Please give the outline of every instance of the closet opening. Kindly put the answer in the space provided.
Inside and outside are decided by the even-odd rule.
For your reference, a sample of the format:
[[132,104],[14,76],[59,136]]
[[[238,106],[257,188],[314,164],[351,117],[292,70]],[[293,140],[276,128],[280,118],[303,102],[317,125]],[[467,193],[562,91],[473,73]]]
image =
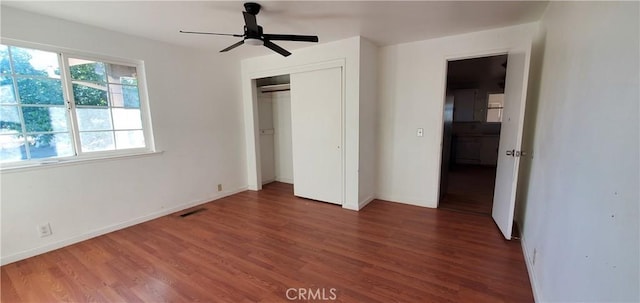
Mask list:
[[264,185],[276,182],[289,184],[293,184],[292,128],[291,113],[290,75],[279,75],[277,76],[256,79],[259,133],[261,178],[263,186]]

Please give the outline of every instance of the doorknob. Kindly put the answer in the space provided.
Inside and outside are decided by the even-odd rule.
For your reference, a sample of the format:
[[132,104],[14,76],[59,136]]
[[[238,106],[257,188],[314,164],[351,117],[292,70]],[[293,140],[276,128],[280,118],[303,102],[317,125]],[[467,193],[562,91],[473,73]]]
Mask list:
[[507,156],[519,157],[523,157],[526,156],[527,153],[523,151],[516,151],[513,149],[511,150],[507,150],[506,153]]

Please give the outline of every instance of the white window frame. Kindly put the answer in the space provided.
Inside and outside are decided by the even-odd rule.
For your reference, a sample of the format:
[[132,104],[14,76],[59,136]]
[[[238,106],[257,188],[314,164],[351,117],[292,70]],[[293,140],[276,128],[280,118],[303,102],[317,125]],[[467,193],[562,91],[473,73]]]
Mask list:
[[[488,92],[486,98],[486,102],[487,106],[486,107],[486,111],[484,114],[484,121],[488,123],[502,123],[503,114],[504,106],[504,91],[500,92],[498,92],[492,93],[493,92]],[[494,107],[491,106],[492,103],[488,103],[491,95],[503,95],[503,102],[502,106]],[[490,110],[498,110],[498,116],[500,117],[500,121],[488,121],[488,117]]]
[[[69,162],[100,160],[157,153],[153,136],[145,69],[143,60],[125,59],[104,55],[100,55],[74,50],[46,45],[4,38],[0,38],[0,44],[43,51],[57,53],[60,68],[62,91],[67,111],[68,127],[68,133],[72,139],[75,155],[70,156],[23,160],[19,161],[0,163],[0,170],[6,170],[33,167],[39,167],[43,164],[62,164]],[[145,141],[145,147],[117,150],[85,152],[81,150],[80,134],[77,117],[75,101],[73,95],[72,82],[68,60],[70,58],[88,60],[110,64],[129,66],[136,68],[141,116],[142,129]],[[108,106],[110,110],[114,107]],[[113,117],[110,122],[113,123]]]

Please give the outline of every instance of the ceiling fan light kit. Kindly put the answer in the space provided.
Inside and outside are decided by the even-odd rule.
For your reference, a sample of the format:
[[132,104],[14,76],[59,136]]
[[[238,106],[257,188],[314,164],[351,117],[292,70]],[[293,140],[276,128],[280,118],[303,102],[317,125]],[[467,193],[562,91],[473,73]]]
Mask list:
[[264,45],[266,47],[286,57],[292,54],[291,53],[271,41],[286,41],[309,42],[318,42],[319,40],[317,36],[316,36],[281,34],[263,34],[263,28],[257,24],[256,16],[259,12],[261,7],[259,3],[248,2],[244,3],[245,11],[242,12],[245,21],[244,34],[229,34],[206,32],[182,31],[181,29],[180,33],[195,34],[218,35],[238,37],[242,37],[242,40],[220,51],[221,52],[226,52],[244,44],[256,46]]
[[264,44],[264,43],[261,39],[251,38],[248,38],[244,39],[244,41],[246,44],[256,46],[260,46]]

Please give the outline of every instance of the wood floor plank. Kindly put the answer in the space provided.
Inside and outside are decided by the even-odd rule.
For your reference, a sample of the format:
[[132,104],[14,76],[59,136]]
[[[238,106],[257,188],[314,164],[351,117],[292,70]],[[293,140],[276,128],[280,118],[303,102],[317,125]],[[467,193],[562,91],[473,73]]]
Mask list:
[[287,294],[299,295],[322,290],[326,296],[333,288],[338,302],[532,302],[533,298],[520,245],[517,241],[504,241],[490,217],[445,210],[423,208],[376,200],[359,212],[345,210],[335,205],[294,197],[292,185],[272,182],[259,192],[247,191],[199,206],[207,210],[185,217],[173,214],[25,260],[0,267],[2,287],[1,302],[288,302]]

